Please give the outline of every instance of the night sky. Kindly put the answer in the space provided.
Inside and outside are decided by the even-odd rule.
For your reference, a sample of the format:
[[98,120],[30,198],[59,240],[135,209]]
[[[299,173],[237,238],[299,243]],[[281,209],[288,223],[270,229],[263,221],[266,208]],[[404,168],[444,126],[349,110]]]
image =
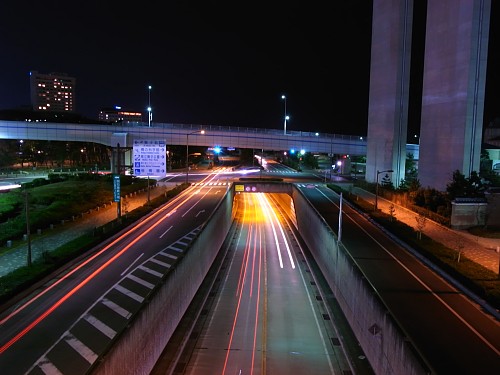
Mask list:
[[112,0],[69,1],[50,0],[38,1],[0,1],[2,20],[0,24],[0,109],[13,109],[29,105],[29,70],[35,70],[41,73],[62,72],[76,78],[76,112],[90,118],[96,118],[100,108],[120,105],[125,109],[145,111],[148,104],[148,85],[152,85],[151,100],[154,122],[251,127],[282,129],[284,112],[283,94],[287,95],[288,130],[315,131],[366,136],[367,128],[372,0],[354,0],[329,3],[293,0],[239,2],[235,1],[144,1],[132,6],[127,2]]

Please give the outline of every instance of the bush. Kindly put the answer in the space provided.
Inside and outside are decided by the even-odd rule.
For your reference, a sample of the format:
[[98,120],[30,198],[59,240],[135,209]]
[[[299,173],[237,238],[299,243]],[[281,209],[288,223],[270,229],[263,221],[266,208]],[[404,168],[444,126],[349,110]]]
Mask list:
[[[65,179],[61,179],[53,177],[48,180],[40,179],[34,180],[38,186],[27,189],[29,195],[30,211],[30,227],[40,229],[48,228],[51,224],[55,224],[88,211],[111,201],[113,197],[113,184],[111,175],[100,176],[86,173],[78,176],[72,175]],[[21,238],[26,230],[25,197],[18,190],[0,195],[0,243]],[[124,195],[147,188],[148,181],[131,176],[121,176],[121,193]],[[156,180],[150,179],[150,185],[156,184]]]

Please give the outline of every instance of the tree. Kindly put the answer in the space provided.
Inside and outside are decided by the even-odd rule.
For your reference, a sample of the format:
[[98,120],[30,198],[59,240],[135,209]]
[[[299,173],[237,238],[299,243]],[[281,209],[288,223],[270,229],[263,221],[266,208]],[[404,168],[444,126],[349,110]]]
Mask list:
[[451,201],[458,197],[484,197],[484,186],[483,182],[479,176],[476,171],[472,171],[470,177],[466,178],[459,170],[455,170],[453,173],[452,181],[448,184],[446,190]]
[[317,158],[315,158],[313,154],[309,152],[306,152],[302,157],[302,161],[304,165],[305,166],[311,169],[317,169],[318,167],[318,162]]
[[397,189],[398,191],[407,192],[405,191],[412,192],[417,191],[421,187],[420,183],[418,179],[418,171],[416,167],[416,163],[414,157],[412,153],[407,153],[405,164],[405,177],[401,180],[400,184]]
[[487,150],[483,149],[481,150],[480,159],[480,174],[483,175],[483,173],[492,169],[492,161]]
[[381,182],[381,186],[385,189],[390,190],[394,190],[394,186],[388,173],[386,173],[382,179]]
[[459,263],[460,262],[462,253],[465,246],[464,241],[464,239],[459,236],[457,236],[456,241],[457,259],[457,263]]
[[417,235],[419,240],[421,240],[422,236],[423,229],[425,228],[427,218],[421,214],[415,217],[415,218],[417,222]]
[[16,158],[18,154],[18,140],[0,140],[0,168],[3,168],[11,166],[15,164]]
[[395,210],[395,206],[392,202],[389,207],[389,211],[391,223],[393,221],[396,215],[395,214],[396,208]]

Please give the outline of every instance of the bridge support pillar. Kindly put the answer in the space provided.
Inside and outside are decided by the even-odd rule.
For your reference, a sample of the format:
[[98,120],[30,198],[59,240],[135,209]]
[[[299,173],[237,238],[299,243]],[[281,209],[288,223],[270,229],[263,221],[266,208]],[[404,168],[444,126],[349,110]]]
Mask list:
[[409,87],[413,12],[413,1],[374,0],[373,8],[369,103],[367,141],[366,181],[375,182],[378,170],[393,170],[391,177],[394,186],[398,186],[405,173],[407,126],[408,120]]
[[454,170],[458,170],[468,178],[473,170],[479,173],[483,122],[486,74],[491,6],[490,0],[444,0],[428,2],[424,64],[419,165],[419,180],[423,187],[429,186],[441,191],[446,190],[447,184],[451,182]]

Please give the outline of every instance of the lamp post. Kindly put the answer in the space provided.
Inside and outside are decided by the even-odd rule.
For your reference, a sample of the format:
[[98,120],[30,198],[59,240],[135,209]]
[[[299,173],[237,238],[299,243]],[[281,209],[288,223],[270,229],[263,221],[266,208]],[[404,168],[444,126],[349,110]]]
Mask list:
[[189,175],[189,135],[196,134],[196,133],[205,134],[205,131],[203,130],[198,130],[186,134],[186,183],[188,183]]
[[284,133],[286,136],[286,129],[287,121],[289,118],[289,116],[287,114],[286,103],[286,99],[287,99],[285,95],[282,95],[281,97],[284,102]]
[[26,233],[28,243],[27,260],[27,266],[30,267],[32,266],[32,253],[31,242],[30,225],[29,204],[29,197],[28,192],[25,187],[24,193],[25,197],[25,202],[26,224],[26,229],[27,235]]
[[378,189],[379,183],[378,185],[379,174],[384,173],[391,173],[394,171],[392,170],[388,170],[378,171],[377,169],[376,180],[376,185],[375,202],[375,210],[377,210],[378,206]]
[[148,124],[149,128],[151,126],[152,118],[151,98],[151,91],[152,87],[150,84],[148,87],[148,109],[147,107],[148,115]]

